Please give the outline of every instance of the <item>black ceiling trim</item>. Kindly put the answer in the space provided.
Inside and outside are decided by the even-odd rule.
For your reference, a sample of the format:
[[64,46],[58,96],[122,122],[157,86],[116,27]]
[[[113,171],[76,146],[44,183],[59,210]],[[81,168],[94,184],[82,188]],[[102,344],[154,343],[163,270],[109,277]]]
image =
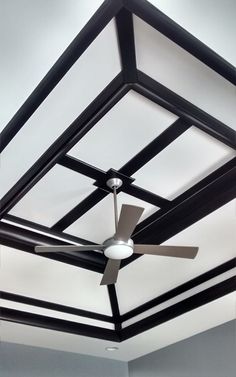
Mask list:
[[111,309],[115,326],[115,330],[119,335],[122,328],[120,312],[119,307],[117,296],[116,289],[114,284],[107,286],[109,298],[110,299]]
[[163,323],[173,319],[181,315],[197,308],[201,306],[209,303],[217,299],[234,291],[236,287],[236,281],[235,277],[232,277],[207,289],[171,306],[141,320],[123,329],[121,333],[121,340],[123,341],[159,325]]
[[17,112],[4,129],[0,135],[0,154],[3,150],[31,116],[63,77],[94,40],[98,35],[122,7],[122,1],[118,0],[105,0],[103,3],[72,42],[32,93]]
[[102,170],[76,158],[67,154],[68,155],[63,156],[58,163],[58,164],[62,166],[70,169],[76,172],[95,180],[101,180],[105,178],[106,172]]
[[[171,207],[167,211],[161,209],[150,216],[139,224],[137,226],[134,232],[133,240],[137,243],[161,244],[162,243],[199,220],[222,206],[236,197],[236,164],[235,166],[236,157],[230,161],[191,188],[188,195],[182,194],[171,202]],[[122,266],[124,266],[141,256],[133,256],[122,262]]]
[[15,302],[46,309],[74,315],[87,318],[94,319],[99,321],[113,323],[113,317],[106,315],[81,309],[60,304],[43,300],[36,299],[34,298],[16,294],[4,291],[0,291],[0,298],[4,300]]
[[123,75],[125,82],[129,83],[136,82],[137,78],[136,62],[135,47],[134,37],[133,18],[132,14],[126,8],[122,8],[116,16],[116,25],[118,38],[120,55]]
[[234,291],[236,287],[236,281],[235,277],[232,277],[192,296],[163,310],[160,311],[122,329],[116,325],[116,330],[111,330],[95,326],[87,325],[69,321],[31,313],[3,307],[1,308],[0,317],[1,320],[11,322],[58,331],[113,341],[118,342],[124,341],[143,332],[175,318],[181,315],[220,298]]
[[50,228],[46,226],[27,220],[21,218],[10,214],[6,214],[3,220],[11,221],[13,224],[11,225],[18,225],[21,227],[28,227],[31,229],[28,229],[37,232],[43,232],[52,237],[58,237],[63,238],[66,242],[71,243],[75,243],[87,245],[85,244],[91,244],[91,241],[78,237],[62,232],[64,233],[54,231]]
[[0,221],[0,244],[27,252],[41,258],[48,258],[57,261],[72,265],[94,271],[99,273],[103,273],[105,267],[106,261],[106,257],[102,254],[93,252],[89,252],[83,253],[84,252],[78,253],[76,257],[68,254],[56,253],[47,253],[39,255],[35,253],[34,248],[37,245],[64,245],[71,244],[41,234],[12,225]]
[[236,267],[236,257],[202,274],[196,277],[165,293],[156,297],[153,299],[133,309],[126,313],[121,316],[121,321],[124,322],[146,311],[155,307],[160,304],[189,290],[200,285],[201,284],[232,269]]
[[63,133],[17,182],[0,201],[0,219],[36,184],[60,159],[64,155],[112,108],[130,89],[129,85],[124,85],[123,82],[122,75],[118,74],[111,82],[81,114],[77,118]]
[[154,194],[151,192],[135,185],[131,184],[132,185],[123,188],[122,191],[139,199],[149,203],[155,206],[162,208],[168,208],[171,202],[168,200],[158,195]]
[[8,308],[2,306],[0,316],[1,320],[31,326],[43,328],[51,330],[74,334],[79,335],[111,341],[118,342],[121,340],[114,330],[112,330],[100,327],[83,324],[51,317],[31,313]]
[[175,22],[146,0],[123,0],[124,6],[133,13],[157,30],[201,61],[236,86],[236,74],[235,67],[216,53],[203,43]]
[[[129,161],[120,169],[120,172],[126,175],[132,175],[140,169],[153,158],[157,155],[177,138],[181,135],[190,127],[191,127],[191,123],[181,119],[177,119],[175,122],[159,135],[151,142],[145,147]],[[157,129],[158,131],[158,124]]]
[[185,120],[191,123],[195,126],[232,148],[236,149],[236,131],[226,125],[196,106],[158,82],[153,79],[149,76],[138,70],[138,82],[133,85],[133,89],[147,98],[170,111]]
[[158,212],[156,214],[156,221],[154,221],[147,227],[143,229],[143,225],[140,223],[140,231],[136,231],[134,239],[141,239],[146,242],[151,243],[153,242],[158,244],[165,241],[167,239],[209,214],[236,197],[236,167],[234,167],[212,182],[206,187],[190,197],[180,204],[171,209],[164,215],[159,217]]
[[70,211],[52,227],[52,230],[61,231],[62,231],[67,228],[73,223],[77,220],[104,198],[108,195],[108,193],[98,188],[95,190],[88,196],[77,205]]

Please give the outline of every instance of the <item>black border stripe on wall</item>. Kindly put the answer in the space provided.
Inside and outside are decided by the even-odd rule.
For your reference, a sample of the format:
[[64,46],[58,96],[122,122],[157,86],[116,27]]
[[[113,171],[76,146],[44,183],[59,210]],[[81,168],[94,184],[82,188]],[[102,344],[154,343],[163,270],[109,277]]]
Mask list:
[[118,0],[105,0],[99,8],[80,32],[57,61],[32,93],[4,129],[0,135],[0,154],[3,150],[17,133],[54,88],[58,83],[94,40],[121,8],[122,6],[122,1]]
[[0,291],[0,299],[15,302],[42,308],[56,311],[64,313],[97,320],[99,321],[113,323],[113,317],[111,316],[106,315],[81,309],[77,308],[46,301],[33,298],[4,291]]

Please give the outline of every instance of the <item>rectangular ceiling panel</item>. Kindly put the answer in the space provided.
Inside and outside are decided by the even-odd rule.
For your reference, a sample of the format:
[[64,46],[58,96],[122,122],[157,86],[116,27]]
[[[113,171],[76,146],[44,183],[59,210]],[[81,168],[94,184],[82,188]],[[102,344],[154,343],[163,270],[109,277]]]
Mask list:
[[226,124],[235,129],[236,108],[235,103],[235,87],[220,75],[211,69],[159,32],[137,17],[134,17],[135,37],[137,64],[139,69],[170,89]]
[[69,169],[57,165],[47,173],[15,206],[10,212],[12,214],[37,223],[48,226],[53,226],[56,222],[93,191],[94,191],[93,180]]
[[[96,243],[102,243],[107,239],[113,236],[115,232],[114,214],[113,205],[113,198],[111,194],[110,194],[74,223],[66,229],[66,233],[78,236],[83,238],[88,239]],[[118,206],[119,214],[122,204],[128,204],[140,206],[145,209],[141,218],[140,217],[140,222],[150,215],[155,212],[158,208],[148,203],[133,197],[124,193],[120,193],[118,196]]]
[[3,178],[1,185],[1,195],[2,197],[32,165],[43,153],[77,117],[89,104],[120,71],[120,65],[114,21],[111,21],[85,52],[72,67],[65,76],[58,84],[5,149],[1,156],[1,174]]
[[80,268],[55,261],[42,257],[30,254],[3,246],[1,248],[1,290],[64,305],[99,313],[111,315],[110,304],[106,286],[100,286],[101,275],[97,273]]
[[25,100],[35,88],[86,23],[92,15],[101,4],[103,0],[94,0],[83,5],[83,3],[71,0],[65,2],[60,0],[42,1],[39,2],[35,1],[19,0],[21,1],[11,1],[1,2],[0,23],[0,42],[1,48],[0,71],[0,101],[1,105],[0,120],[0,130],[2,130]]
[[94,128],[87,133],[69,153],[69,154],[82,160],[105,170],[112,168],[119,169],[130,159],[175,121],[177,117],[163,108],[157,105],[135,92],[131,90],[126,96],[121,99],[115,107],[100,120]]
[[144,188],[168,199],[173,199],[202,179],[235,156],[235,152],[230,148],[197,128],[192,127],[168,146],[159,154],[151,160],[141,169],[134,174],[136,184]]

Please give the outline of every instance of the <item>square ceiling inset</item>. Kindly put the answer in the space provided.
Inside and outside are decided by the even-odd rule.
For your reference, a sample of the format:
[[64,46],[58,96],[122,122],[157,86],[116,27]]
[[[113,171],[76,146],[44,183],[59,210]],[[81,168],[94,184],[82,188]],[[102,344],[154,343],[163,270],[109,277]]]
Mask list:
[[47,226],[52,226],[76,205],[86,197],[93,191],[94,191],[93,180],[80,174],[60,166],[57,165],[47,173],[15,206],[11,211],[10,214]]
[[81,160],[105,170],[112,168],[118,170],[130,159],[175,121],[177,117],[163,108],[157,105],[132,90],[122,98],[95,126],[91,131],[87,133],[69,153],[71,155]]
[[169,199],[173,199],[202,179],[235,156],[235,152],[229,147],[195,127],[192,127],[183,134],[150,161],[141,169],[134,174],[136,184],[165,198]]

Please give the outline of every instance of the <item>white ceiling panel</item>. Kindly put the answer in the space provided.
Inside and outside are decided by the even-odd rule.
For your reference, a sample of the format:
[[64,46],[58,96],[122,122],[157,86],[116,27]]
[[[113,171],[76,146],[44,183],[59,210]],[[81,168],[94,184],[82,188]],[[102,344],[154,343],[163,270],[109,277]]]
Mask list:
[[174,198],[189,188],[235,156],[235,151],[225,145],[209,135],[194,127],[192,127],[183,134],[149,162],[141,169],[134,174],[136,184],[163,197],[170,199]]
[[69,169],[63,167],[59,165],[56,165],[22,198],[10,212],[12,214],[37,223],[48,226],[52,226],[93,191],[94,191],[93,180]]
[[89,131],[85,137],[68,153],[82,160],[105,170],[110,168],[119,169],[129,160],[177,119],[177,117],[163,108],[146,99],[134,91],[130,91],[126,96],[122,98],[114,108],[99,121],[93,129]]
[[[227,295],[171,320],[138,335],[121,343],[117,344],[113,342],[54,331],[41,328],[2,321],[0,328],[0,333],[2,341],[46,348],[96,356],[125,361],[129,361],[187,338],[235,319],[235,292]],[[107,352],[104,348],[116,345],[119,349],[115,352]]]
[[232,64],[236,66],[236,50],[231,47],[235,44],[236,25],[235,20],[236,8],[236,4],[235,0],[208,0],[207,1],[203,0],[180,0],[176,1],[170,0],[148,0],[151,3],[192,34]]
[[236,108],[235,104],[236,98],[235,87],[221,76],[163,35],[137,17],[134,17],[135,37],[137,61],[138,68],[178,94],[234,129],[235,128]]
[[7,291],[13,293],[74,307],[95,312],[111,315],[110,304],[106,286],[100,286],[101,275],[97,273],[80,268],[55,261],[3,246],[1,246],[1,281],[0,279],[1,290]]
[[[147,255],[141,257],[121,270],[119,274],[119,278],[116,285],[120,309],[122,314],[144,303],[209,270],[235,257],[236,234],[235,233],[236,220],[235,215],[235,201],[232,201],[191,226],[170,239],[164,243],[168,245],[187,246],[199,246],[199,251],[197,257],[193,260],[188,260]],[[133,293],[139,292],[138,296]]]
[[[74,65],[33,115],[5,149],[1,156],[1,171],[3,177],[1,187],[1,196],[5,194],[42,154],[57,138],[76,118],[85,108],[104,88],[120,71],[120,65],[114,21],[112,20]],[[15,157],[20,155],[20,159]]]
[[[113,205],[113,198],[111,194],[110,194],[95,206],[83,216],[66,229],[67,233],[81,237],[92,241],[97,243],[101,243],[114,235],[115,231]],[[139,221],[140,222],[150,215],[155,212],[158,208],[148,203],[133,197],[124,193],[119,193],[118,198],[118,210],[120,211],[122,204],[128,204],[140,206],[146,209],[145,210]]]
[[0,71],[0,101],[1,105],[0,120],[0,130],[4,127],[45,75],[86,23],[103,1],[104,0],[94,0],[89,2],[82,0],[78,2],[77,0],[42,0],[39,2],[36,0],[9,0],[7,1],[1,1],[0,24],[0,42],[1,48]]

